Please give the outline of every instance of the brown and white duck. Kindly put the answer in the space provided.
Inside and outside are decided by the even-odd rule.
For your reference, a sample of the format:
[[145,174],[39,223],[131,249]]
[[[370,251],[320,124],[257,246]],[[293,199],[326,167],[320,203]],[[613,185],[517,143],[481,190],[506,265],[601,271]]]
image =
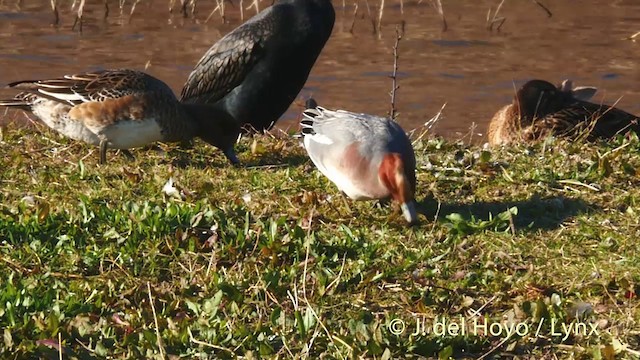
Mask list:
[[588,101],[598,89],[591,87],[579,87],[573,88],[571,81],[565,80],[559,87],[543,80],[530,80],[518,89],[512,103],[499,110],[492,119],[488,128],[488,140],[490,145],[506,144],[511,142],[536,140],[550,135],[576,137],[584,136],[588,140],[594,140],[600,138],[610,138],[618,134],[634,131],[640,134],[640,121],[638,117],[612,106],[593,103]]
[[7,87],[22,91],[9,100],[0,100],[0,106],[16,107],[31,112],[52,129],[70,138],[100,146],[100,163],[106,162],[106,148],[125,149],[145,146],[157,141],[173,142],[190,139],[196,136],[223,150],[231,162],[238,163],[233,151],[225,152],[233,147],[238,127],[232,117],[223,111],[204,105],[183,104],[179,102],[171,89],[161,80],[140,71],[124,69],[89,72],[65,76],[53,79],[20,81],[9,84]]

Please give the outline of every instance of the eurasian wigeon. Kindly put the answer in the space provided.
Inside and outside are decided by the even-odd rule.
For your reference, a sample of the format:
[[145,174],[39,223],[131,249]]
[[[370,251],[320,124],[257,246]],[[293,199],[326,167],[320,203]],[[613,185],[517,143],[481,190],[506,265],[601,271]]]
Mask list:
[[528,141],[536,140],[551,135],[575,137],[585,135],[587,140],[594,140],[600,138],[610,138],[618,134],[633,131],[639,134],[640,126],[638,117],[611,106],[593,103],[588,101],[598,90],[593,87],[579,87],[573,88],[571,81],[565,80],[559,87],[543,80],[530,80],[518,89],[514,98],[513,103],[502,108],[493,116],[488,128],[488,141],[490,145],[499,145],[521,140]]
[[30,111],[51,128],[73,139],[100,146],[100,163],[106,162],[106,148],[126,149],[144,146],[157,141],[175,142],[199,136],[205,141],[223,150],[231,162],[239,162],[231,150],[236,139],[233,134],[238,127],[234,120],[223,111],[204,105],[181,104],[171,89],[161,80],[139,71],[123,69],[88,72],[53,79],[20,81],[9,84],[8,87],[23,91],[12,99],[0,101],[1,106],[17,107],[26,111]]
[[355,200],[363,200],[392,198],[399,203],[405,218],[411,225],[418,221],[415,200],[416,178],[415,171],[416,161],[412,144],[403,129],[394,121],[388,118],[340,110],[332,111],[316,105],[312,99],[308,104],[309,108],[304,111],[301,123],[304,147],[316,167],[343,192],[349,197]]

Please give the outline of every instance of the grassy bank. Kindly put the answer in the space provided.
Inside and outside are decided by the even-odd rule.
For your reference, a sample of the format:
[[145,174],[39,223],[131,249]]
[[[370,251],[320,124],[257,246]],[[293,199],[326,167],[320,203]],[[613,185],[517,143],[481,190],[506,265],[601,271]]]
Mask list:
[[[579,144],[550,140],[534,146],[486,151],[479,147],[432,139],[416,142],[419,169],[417,195],[426,216],[415,228],[407,228],[398,209],[345,200],[331,183],[317,172],[295,139],[267,137],[243,140],[237,149],[246,168],[230,168],[219,151],[197,142],[193,148],[173,146],[134,151],[134,162],[110,150],[110,165],[99,167],[97,149],[63,139],[52,132],[10,127],[3,129],[0,144],[0,322],[3,333],[0,349],[3,358],[45,357],[84,358],[231,358],[238,354],[251,358],[396,358],[417,357],[452,358],[587,359],[637,358],[640,347],[640,226],[640,164],[638,139],[619,139],[610,144]],[[173,178],[175,190],[162,192],[169,178]],[[416,322],[425,325],[416,336]]]

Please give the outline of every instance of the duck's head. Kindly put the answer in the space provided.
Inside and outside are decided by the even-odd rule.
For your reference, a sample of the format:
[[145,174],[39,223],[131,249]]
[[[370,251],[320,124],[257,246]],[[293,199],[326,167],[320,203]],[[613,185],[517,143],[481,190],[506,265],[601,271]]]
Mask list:
[[222,150],[230,162],[235,165],[239,163],[233,148],[240,132],[240,126],[233,117],[225,111],[210,105],[200,104],[183,104],[187,112],[193,120],[195,124],[195,135],[204,141]]
[[404,216],[408,223],[412,225],[418,222],[415,199],[414,195],[415,189],[415,169],[407,167],[401,155],[397,153],[389,153],[384,156],[379,167],[379,178],[384,185],[389,191],[392,198],[400,204]]
[[515,104],[518,107],[521,119],[529,121],[560,110],[564,107],[568,100],[572,99],[571,93],[560,90],[555,85],[543,80],[531,80],[524,84],[516,93]]

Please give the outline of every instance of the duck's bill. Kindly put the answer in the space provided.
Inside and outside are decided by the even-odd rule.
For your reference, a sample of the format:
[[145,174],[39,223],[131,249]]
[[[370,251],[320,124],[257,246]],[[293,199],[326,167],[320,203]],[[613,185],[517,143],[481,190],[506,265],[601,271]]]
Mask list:
[[401,204],[401,209],[404,216],[407,221],[410,225],[417,224],[418,220],[416,209],[416,205],[415,201],[405,203]]

